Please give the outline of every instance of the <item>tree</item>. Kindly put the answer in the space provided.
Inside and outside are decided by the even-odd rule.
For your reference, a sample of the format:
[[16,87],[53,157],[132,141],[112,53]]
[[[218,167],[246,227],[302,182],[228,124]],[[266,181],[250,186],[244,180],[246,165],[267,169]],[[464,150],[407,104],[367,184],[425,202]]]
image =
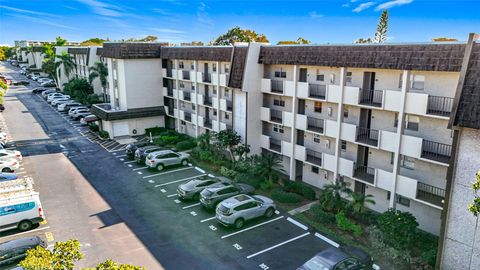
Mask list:
[[[73,60],[70,55],[66,52],[62,52],[62,53],[63,54],[54,56],[57,58],[56,63],[58,67],[63,66],[64,72],[67,78],[69,77],[71,72],[75,67],[76,66]],[[60,71],[61,70],[57,71],[60,72]],[[60,77],[59,75],[58,78]]]
[[100,38],[91,38],[89,39],[84,41],[79,44],[82,46],[94,46],[99,45],[97,46],[103,45],[103,43],[107,40]]
[[433,38],[432,41],[435,42],[454,42],[458,41],[458,40],[454,38],[444,37],[436,37],[438,38]]
[[93,93],[93,88],[89,82],[84,79],[79,79],[75,78],[64,84],[64,92],[69,95],[74,99],[79,101],[82,103],[91,103],[90,101],[90,97]]
[[44,58],[43,61],[42,68],[43,72],[47,74],[54,79],[58,86],[58,81],[57,74],[56,69],[57,71],[58,66],[54,59],[55,58]]
[[388,10],[383,10],[377,28],[374,39],[374,43],[383,43],[385,42],[387,38],[388,22]]
[[250,151],[249,145],[241,144],[241,136],[235,131],[230,129],[226,129],[219,132],[214,135],[215,142],[217,149],[221,149],[226,150],[229,154],[232,162],[232,166],[235,167],[236,161],[242,157]]
[[15,53],[14,48],[15,47],[1,46],[0,47],[0,60],[5,60],[13,57]]
[[320,205],[325,209],[329,211],[340,212],[342,209],[343,211],[344,203],[342,199],[342,194],[351,195],[352,191],[349,187],[349,183],[341,181],[339,181],[333,184],[324,185],[324,189],[319,198]]
[[126,40],[122,40],[122,41],[129,42],[154,42],[159,39],[158,38],[158,37],[151,35],[149,35],[145,37],[140,39],[132,38],[130,38]]
[[58,36],[57,38],[56,36],[55,46],[65,46],[67,42],[67,40],[62,38],[63,37]]
[[86,270],[91,270],[95,269],[96,270],[140,270],[145,269],[145,268],[138,266],[131,265],[127,264],[119,264],[111,260],[108,260],[104,262],[99,264],[94,268],[90,269],[83,269]]
[[282,158],[278,155],[270,153],[265,153],[267,154],[262,153],[256,160],[256,166],[255,170],[256,174],[260,176],[266,181],[270,184],[273,184],[273,180],[278,177],[279,172],[283,172],[282,165]]
[[416,229],[419,225],[415,218],[412,214],[408,212],[404,212],[394,209],[390,209],[380,215],[377,220],[378,224],[378,227],[383,234],[385,243],[393,247],[399,249],[404,249],[410,247],[416,238]]
[[106,103],[106,89],[107,83],[108,69],[104,63],[100,62],[95,62],[94,66],[90,67],[89,70],[89,81],[92,85],[93,80],[98,77],[101,83],[104,95],[104,100]]
[[240,27],[236,26],[218,37],[213,41],[212,45],[232,45],[236,42],[269,42],[265,35],[256,33],[255,31],[247,29],[241,29]]
[[472,184],[472,189],[474,192],[474,198],[472,203],[468,205],[468,210],[477,218],[480,213],[480,196],[478,193],[480,190],[480,171],[478,171],[475,176],[475,180]]
[[357,39],[354,43],[361,44],[372,43],[372,39],[370,38],[365,38],[367,39],[361,38]]
[[367,195],[360,193],[353,192],[352,194],[351,192],[351,201],[349,202],[349,206],[350,206],[354,213],[362,213],[364,212],[366,208],[365,206],[366,204],[370,204],[374,205],[376,203],[373,199],[373,195],[369,194]]
[[181,46],[203,46],[205,45],[204,42],[200,41],[191,41],[193,42],[185,43],[180,43]]
[[308,44],[312,43],[310,41],[305,39],[301,37],[300,36],[297,40],[293,41],[280,41],[276,44],[278,45],[282,45],[299,44]]

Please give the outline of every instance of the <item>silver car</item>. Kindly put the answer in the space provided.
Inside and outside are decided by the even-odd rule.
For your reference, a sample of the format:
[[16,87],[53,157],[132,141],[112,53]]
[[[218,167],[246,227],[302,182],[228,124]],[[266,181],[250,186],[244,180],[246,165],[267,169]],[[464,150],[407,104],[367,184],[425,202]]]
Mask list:
[[197,178],[187,182],[179,185],[177,189],[177,193],[179,198],[188,200],[188,199],[197,201],[200,197],[200,192],[207,188],[214,188],[218,187],[227,186],[231,184],[227,182],[222,182],[215,178],[206,177],[204,178]]
[[161,172],[165,167],[175,165],[182,165],[186,166],[188,163],[189,154],[180,152],[175,152],[171,150],[160,150],[162,151],[153,152],[147,155],[145,160],[145,164],[148,168],[152,169],[156,169]]
[[254,188],[249,185],[240,183],[235,185],[231,184],[226,186],[220,187],[205,188],[200,194],[200,202],[205,208],[210,209],[214,209],[217,204],[226,199],[234,196],[240,194],[248,194],[253,192]]
[[243,227],[244,223],[249,220],[264,216],[267,217],[271,217],[275,212],[276,206],[272,200],[266,197],[258,195],[251,196],[242,194],[230,198],[223,201],[216,207],[216,219],[222,224],[226,226],[233,226],[237,229]]

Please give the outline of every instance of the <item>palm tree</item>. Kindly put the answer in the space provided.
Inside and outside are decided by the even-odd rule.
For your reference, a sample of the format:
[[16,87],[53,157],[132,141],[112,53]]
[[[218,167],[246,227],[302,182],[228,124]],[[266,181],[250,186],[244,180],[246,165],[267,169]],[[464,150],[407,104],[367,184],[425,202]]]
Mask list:
[[[75,67],[76,66],[74,62],[69,54],[63,51],[61,55],[58,55],[54,56],[58,59],[55,61],[56,67],[57,68],[61,68],[59,67],[63,66],[64,72],[67,77],[68,78],[71,72]],[[59,84],[59,81],[60,75],[56,75],[58,76],[57,80]],[[60,74],[60,70],[58,70],[58,74]]]
[[280,156],[279,155],[275,155],[271,153],[263,153],[259,156],[258,156],[256,169],[256,173],[271,184],[272,184],[274,179],[278,176],[279,172],[283,172],[282,165],[282,160]]
[[376,203],[374,199],[373,200],[373,195],[369,194],[365,195],[366,194],[358,193],[355,192],[351,194],[351,199],[352,199],[349,203],[349,205],[355,214],[356,213],[360,213],[364,212],[366,204],[370,204],[374,205]]
[[343,207],[342,194],[351,195],[352,191],[349,187],[349,183],[342,181],[338,181],[337,183],[325,185],[323,191],[320,196],[320,204],[326,209],[330,211],[340,211]]
[[106,65],[104,63],[100,62],[95,62],[94,66],[90,67],[89,68],[89,82],[92,83],[94,79],[98,77],[101,83],[102,88],[104,97],[103,96],[104,102],[107,102],[106,97],[106,89],[107,83],[108,69]]

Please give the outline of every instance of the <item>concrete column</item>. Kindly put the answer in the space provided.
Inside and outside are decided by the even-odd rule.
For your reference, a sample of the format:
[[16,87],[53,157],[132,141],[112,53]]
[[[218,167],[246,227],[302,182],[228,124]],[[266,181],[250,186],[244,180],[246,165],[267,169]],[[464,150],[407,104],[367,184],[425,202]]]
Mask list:
[[195,93],[194,91],[195,98],[191,100],[195,105],[195,116],[196,120],[195,131],[195,137],[198,137],[199,130],[198,123],[198,104],[197,100],[198,86],[198,81],[197,72],[198,68],[197,66],[198,62],[196,59],[194,62],[194,78],[193,82],[195,89]]
[[340,101],[338,105],[337,122],[337,136],[335,144],[335,160],[334,183],[338,182],[337,181],[339,168],[339,161],[341,150],[341,125],[343,121],[343,115],[344,105],[343,103],[345,87],[346,73],[346,69],[345,67],[341,67],[340,72],[340,83],[339,81],[341,91],[340,94]]
[[297,101],[296,96],[297,98],[297,85],[299,68],[298,65],[294,65],[293,71],[293,75],[294,89],[292,100],[292,109],[291,114],[292,112],[293,118],[291,136],[291,146],[292,148],[291,152],[292,154],[290,158],[290,180],[295,180],[296,172],[296,167],[295,150],[296,140],[297,136],[295,127],[296,123]]
[[175,59],[173,65],[177,74],[175,76],[175,88],[177,92],[177,96],[175,99],[178,114],[177,115],[177,131],[180,131],[180,123],[181,121],[179,116],[180,104],[178,96],[179,88],[178,70],[178,61],[179,60]]
[[[217,114],[217,125],[216,129],[212,124],[212,127],[214,130],[219,130],[220,126],[220,120],[221,116],[220,111],[220,92],[221,94],[220,85],[220,78],[221,66],[219,61],[217,61],[217,76],[216,74],[217,80],[216,86],[217,96],[216,108]],[[213,101],[212,104],[213,106]]]
[[392,190],[391,188],[390,193],[389,208],[396,208],[396,200],[395,196],[397,188],[397,186],[399,171],[400,153],[402,137],[404,127],[405,115],[405,109],[406,95],[409,88],[410,82],[409,83],[410,75],[410,71],[404,69],[402,76],[401,96],[400,105],[400,110],[398,114],[398,120],[396,136],[396,144],[395,142],[396,148],[394,154],[393,165]]

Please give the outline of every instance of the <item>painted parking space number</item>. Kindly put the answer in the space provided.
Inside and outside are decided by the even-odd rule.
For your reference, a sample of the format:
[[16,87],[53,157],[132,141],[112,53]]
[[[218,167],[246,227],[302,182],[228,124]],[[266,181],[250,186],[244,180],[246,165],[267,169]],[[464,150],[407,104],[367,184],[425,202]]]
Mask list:
[[217,229],[214,225],[210,225],[209,227],[212,231],[216,231]]
[[197,216],[197,213],[195,211],[191,211],[190,214],[193,216]]
[[260,268],[264,270],[265,270],[269,269],[269,265],[268,267],[267,265],[263,263],[259,265]]
[[237,250],[241,250],[242,248],[238,243],[234,243],[236,244],[233,244],[233,248],[234,246]]

